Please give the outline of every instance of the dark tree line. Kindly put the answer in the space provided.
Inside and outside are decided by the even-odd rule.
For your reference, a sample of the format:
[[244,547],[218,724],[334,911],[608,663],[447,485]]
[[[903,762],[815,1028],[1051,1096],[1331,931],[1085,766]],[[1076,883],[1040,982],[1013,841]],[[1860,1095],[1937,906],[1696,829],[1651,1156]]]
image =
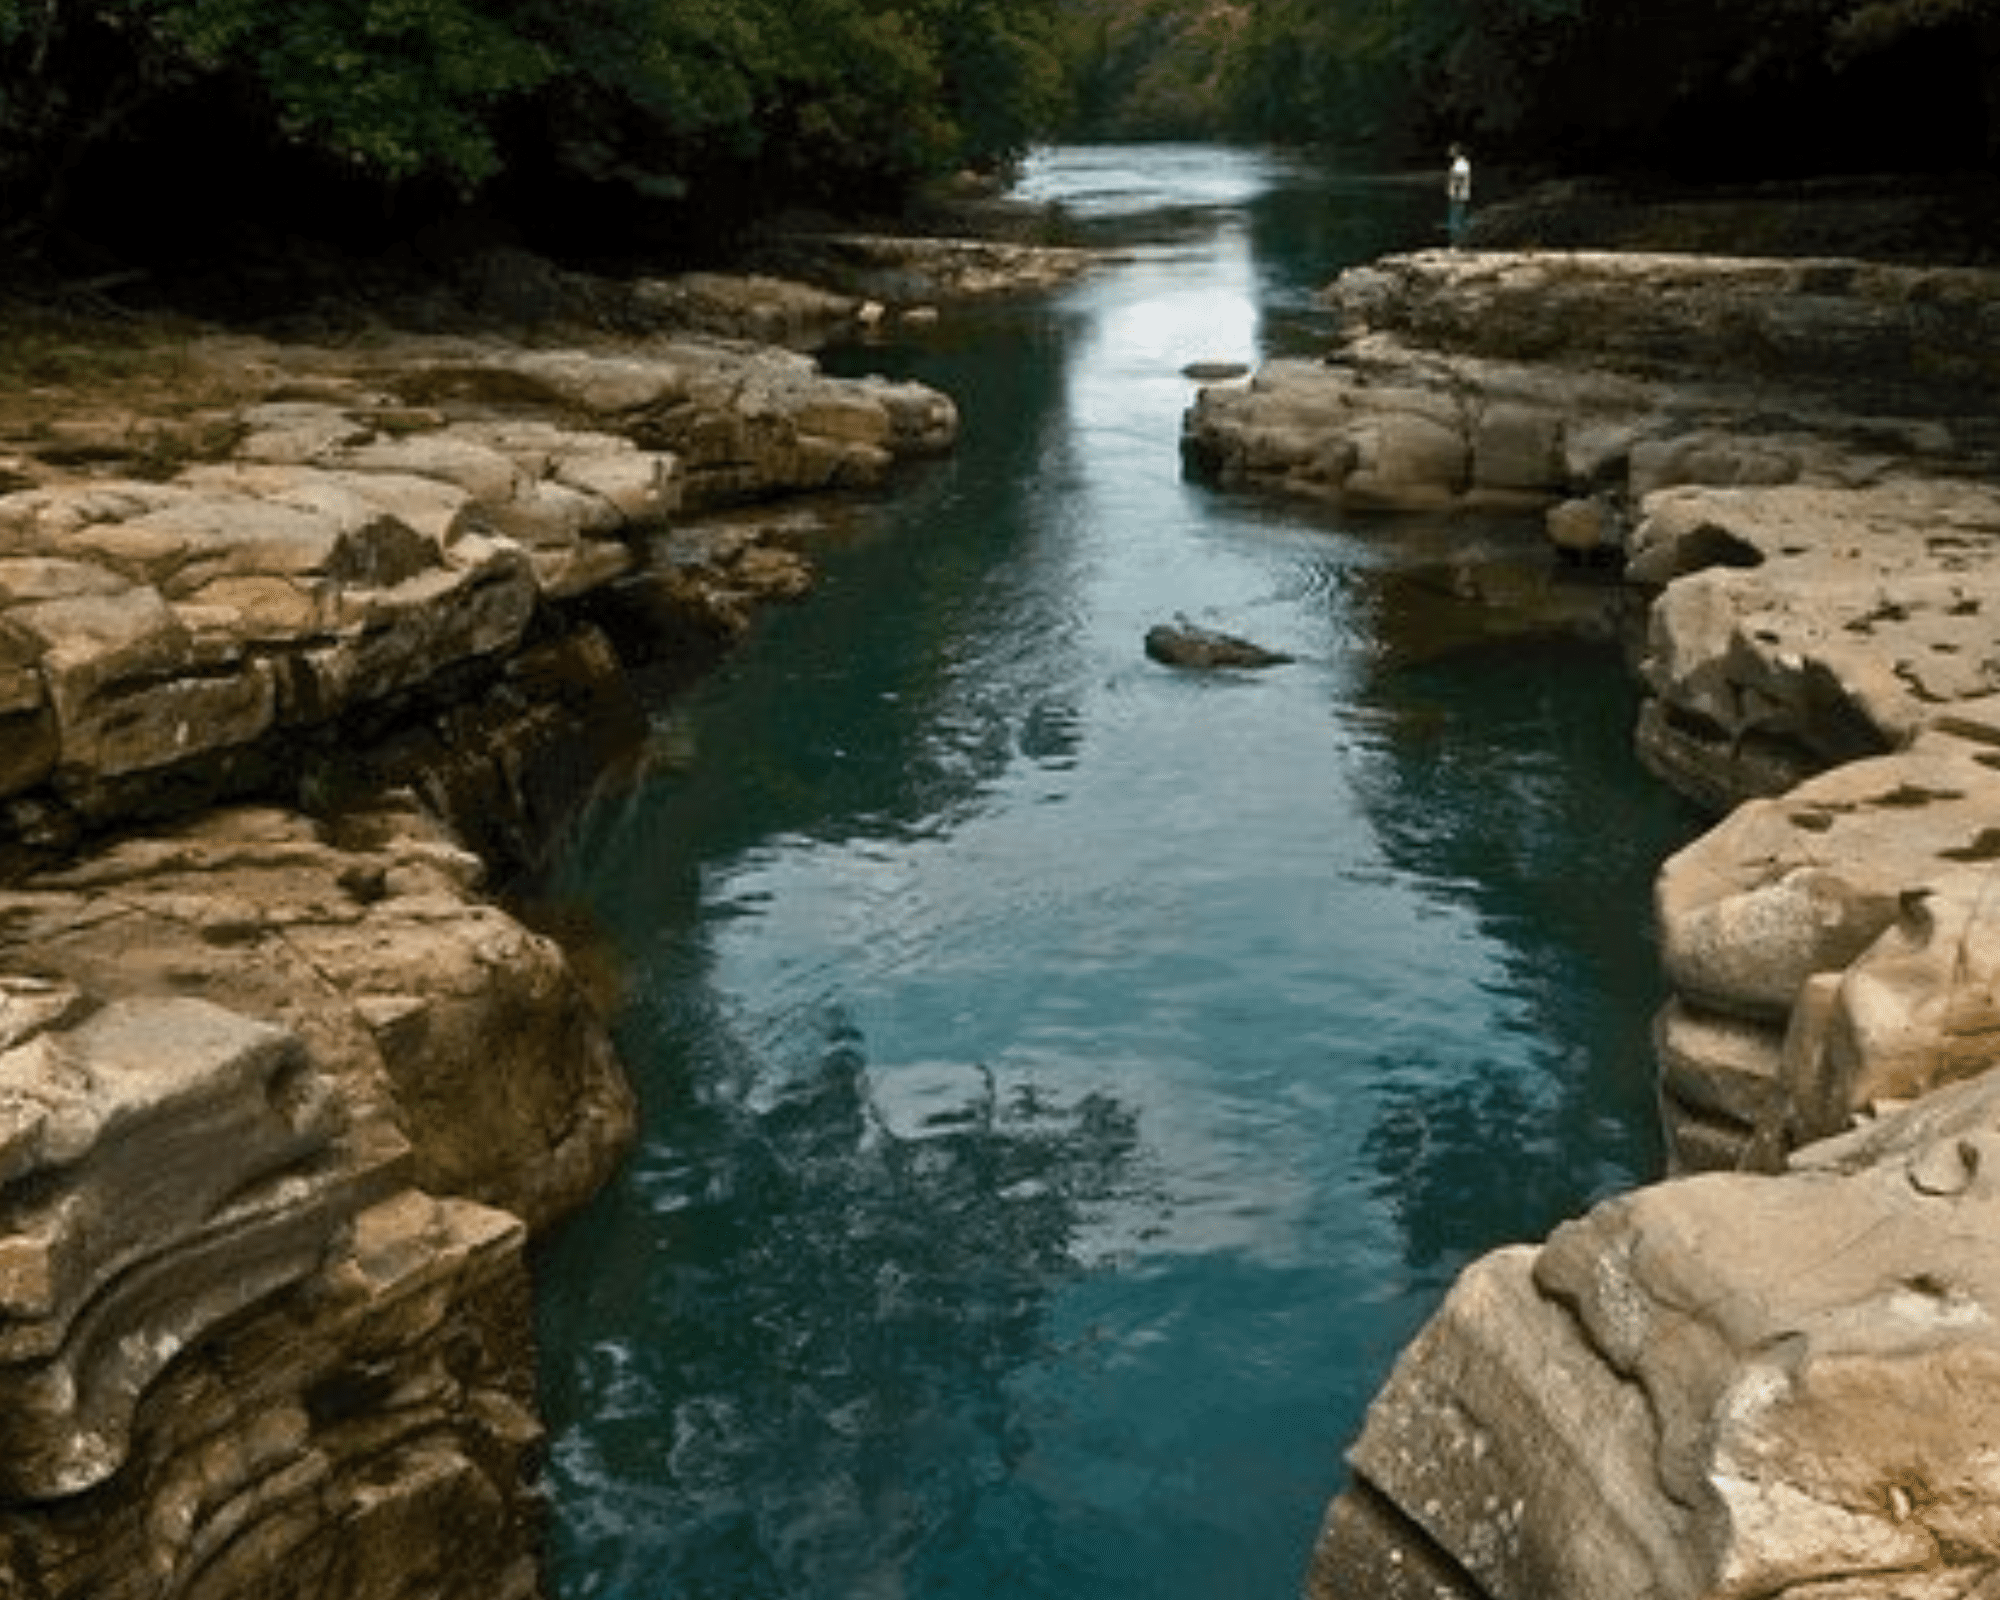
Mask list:
[[245,225],[385,236],[470,202],[531,230],[539,247],[644,241],[649,253],[723,245],[737,225],[785,207],[886,211],[927,180],[963,168],[998,168],[1041,137],[1231,137],[1364,148],[1376,157],[1434,159],[1448,139],[1470,139],[1483,156],[1574,169],[1649,168],[1711,178],[1993,165],[2000,122],[2000,0],[1259,0],[0,0],[0,264],[153,258]]
[[1006,161],[1053,120],[1060,85],[1051,0],[0,0],[0,243],[21,254],[80,237],[142,252],[224,219],[366,228],[449,208],[469,197],[553,227],[612,230],[640,216],[688,235],[718,235],[754,212],[795,205],[855,208],[891,202],[926,176]]
[[1155,137],[1187,131],[1191,90],[1207,88],[1205,131],[1286,142],[1341,145],[1434,159],[1449,139],[1467,138],[1491,155],[1575,170],[1642,167],[1702,178],[1992,166],[2000,136],[2000,0],[1468,0],[1067,0],[1067,54],[1077,86],[1075,125],[1100,134]]

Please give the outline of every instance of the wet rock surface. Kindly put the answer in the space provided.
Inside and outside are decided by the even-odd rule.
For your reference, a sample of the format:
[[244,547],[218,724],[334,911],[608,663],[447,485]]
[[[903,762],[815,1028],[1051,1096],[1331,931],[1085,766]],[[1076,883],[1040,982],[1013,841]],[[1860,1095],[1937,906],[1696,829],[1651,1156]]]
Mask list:
[[679,283],[670,315],[727,327],[577,343],[395,335],[327,347],[197,330],[117,383],[57,381],[0,405],[0,1245],[0,1593],[50,1597],[520,1597],[541,1592],[529,1241],[596,1191],[631,1137],[636,1108],[601,1018],[563,952],[497,903],[495,877],[531,863],[608,768],[644,741],[638,679],[699,670],[750,627],[757,608],[808,589],[815,514],[756,509],[883,483],[899,461],[951,448],[958,419],[949,398],[914,384],[828,379],[809,355],[736,337],[856,316],[849,296],[716,281]]
[[1153,625],[1144,636],[1144,650],[1149,658],[1164,665],[1191,670],[1237,669],[1256,670],[1289,663],[1293,658],[1240,637],[1193,623],[1183,615],[1173,622]]
[[1325,1597],[1908,1596],[1977,1592],[2000,1570],[1984,1392],[1994,1363],[1991,1194],[1995,907],[1990,891],[2000,747],[1985,612],[1999,503],[1991,485],[1994,274],[1849,262],[1491,251],[1405,257],[1348,274],[1330,292],[1347,316],[1347,339],[1330,363],[1274,363],[1247,383],[1206,390],[1188,416],[1187,459],[1219,480],[1454,515],[1535,504],[1557,563],[1592,556],[1644,605],[1642,757],[1720,820],[1661,869],[1655,903],[1668,996],[1655,1029],[1673,1179],[1606,1203],[1541,1244],[1506,1248],[1467,1270],[1377,1397],[1311,1566],[1309,1592]]

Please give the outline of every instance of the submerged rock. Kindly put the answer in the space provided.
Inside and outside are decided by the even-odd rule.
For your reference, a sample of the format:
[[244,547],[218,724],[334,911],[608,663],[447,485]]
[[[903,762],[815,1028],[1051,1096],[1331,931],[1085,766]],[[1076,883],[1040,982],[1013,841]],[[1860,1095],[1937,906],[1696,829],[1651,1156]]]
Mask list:
[[1232,635],[1201,627],[1182,617],[1171,624],[1157,624],[1147,632],[1144,642],[1145,653],[1153,660],[1176,667],[1196,669],[1238,668],[1259,669],[1288,663],[1295,658]]

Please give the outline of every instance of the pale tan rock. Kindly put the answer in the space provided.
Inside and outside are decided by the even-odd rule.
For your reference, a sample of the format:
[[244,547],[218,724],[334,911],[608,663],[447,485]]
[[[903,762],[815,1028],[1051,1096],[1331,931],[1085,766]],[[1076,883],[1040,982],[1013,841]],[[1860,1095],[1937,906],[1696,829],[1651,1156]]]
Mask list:
[[319,1269],[328,1247],[399,1148],[360,1138],[333,1154],[345,1131],[345,1108],[320,1085],[294,1038],[194,999],[114,1003],[68,1031],[44,1033],[0,1058],[0,1160],[8,1191],[47,1196],[37,1206],[12,1208],[0,1276],[0,1389],[6,1396],[8,1446],[0,1468],[12,1496],[47,1500],[93,1487],[121,1464],[137,1400],[181,1349],[244,1310]]
[[1595,498],[1570,498],[1550,507],[1545,514],[1545,525],[1551,546],[1575,556],[1588,557],[1614,547],[1616,543],[1613,513],[1607,503]]
[[[2000,494],[1980,483],[1908,479],[1857,489],[1677,490],[1653,496],[1633,537],[1633,571],[1666,586],[1652,608],[1645,675],[1657,708],[1642,732],[1642,747],[1657,767],[1688,786],[1719,794],[1771,792],[1836,763],[1898,748],[1928,723],[1965,705],[1978,709],[2000,690],[2000,672],[1986,646],[1995,532],[2000,530]],[[1752,769],[1745,752],[1760,754],[1766,765]]]
[[[1795,1007],[1788,1007],[1780,1018],[1760,1020],[1700,1008],[1675,995],[1660,1008],[1654,1026],[1654,1046],[1662,1098],[1662,1118],[1672,1167],[1680,1171],[1729,1169],[1745,1165],[1772,1166],[1781,1153],[1775,1138],[1785,1121],[1787,1034]],[[1756,1144],[1763,1130],[1773,1130],[1767,1147]]]
[[[345,533],[378,527],[385,523],[415,537],[434,552],[447,548],[466,531],[473,498],[464,490],[442,480],[392,472],[346,472],[305,464],[272,464],[241,460],[189,468],[176,482],[203,493],[292,506],[332,518]],[[365,566],[347,575],[359,578],[375,577]]]
[[[1362,1482],[1424,1534],[1415,1559],[1470,1574],[1480,1595],[1537,1600],[1831,1594],[1874,1600],[1974,1587],[2000,1557],[2000,1461],[1989,1445],[2000,1407],[2000,1280],[1986,1252],[1961,1247],[2000,1225],[2000,1130],[1992,1123],[1992,1090],[1965,1090],[1950,1117],[1904,1115],[1783,1179],[1714,1174],[1637,1191],[1559,1229],[1543,1247],[1503,1250],[1467,1271],[1378,1397],[1351,1460]],[[1383,1564],[1368,1516],[1334,1516],[1313,1567],[1315,1596],[1347,1596],[1346,1573]]]
[[523,464],[510,454],[481,439],[466,437],[450,429],[415,434],[390,436],[374,435],[360,442],[347,444],[318,458],[320,464],[363,474],[381,473],[430,479],[459,488],[479,504],[503,505],[514,497],[527,473]]
[[[396,473],[349,473],[308,466],[267,465],[242,461],[189,468],[175,480],[186,487],[239,500],[285,505],[330,519],[345,540],[374,538],[393,541],[379,554],[364,545],[363,552],[343,552],[330,567],[345,579],[372,582],[394,581],[411,569],[403,563],[429,564],[463,532],[472,497],[465,491],[436,479]],[[383,555],[396,560],[382,565]],[[356,559],[364,552],[375,559]]]
[[[112,823],[303,747],[299,789],[329,801],[351,781],[319,727],[355,710],[423,705],[432,685],[488,668],[500,703],[575,722],[616,661],[601,633],[535,628],[548,607],[628,578],[679,511],[683,467],[661,437],[681,429],[709,450],[710,481],[732,496],[879,479],[900,458],[950,446],[956,408],[922,385],[835,383],[803,357],[688,339],[620,356],[440,344],[424,356],[337,352],[229,362],[247,385],[302,396],[204,419],[235,452],[161,485],[66,478],[48,462],[38,487],[0,498],[0,811],[10,828],[0,923],[0,1592],[62,1600],[374,1600],[535,1600],[542,1533],[526,1237],[593,1193],[632,1134],[634,1106],[604,1030],[557,950],[481,899],[481,862],[405,806],[341,811],[338,838],[280,809],[218,811],[30,871],[20,841],[59,851],[82,821]],[[802,592],[811,564],[773,531],[746,528],[671,567],[725,634],[765,601]],[[524,814],[539,782],[479,703],[427,714],[461,746],[413,776],[440,810],[492,829],[465,769],[485,761]]]
[[532,1352],[507,1330],[528,1313],[518,1221],[461,1201],[438,1201],[407,1191],[359,1213],[346,1243],[313,1280],[270,1315],[248,1317],[220,1330],[171,1365],[141,1411],[122,1480],[57,1503],[0,1508],[0,1585],[70,1600],[147,1600],[166,1592],[211,1600],[252,1595],[302,1600],[418,1593],[450,1600],[531,1600],[540,1593],[535,1558],[543,1518],[528,1482],[541,1431],[528,1407]]
[[[1736,1164],[1761,1140],[1762,1165],[1806,1141],[1843,1130],[1877,1103],[1909,1098],[1991,1065],[1989,923],[2000,911],[1987,894],[2000,784],[1990,740],[1939,731],[1926,735],[1904,753],[1840,767],[1776,799],[1749,802],[1664,864],[1655,889],[1664,971],[1675,997],[1664,1016],[1661,1064],[1671,1143],[1699,1129],[1703,1164]],[[1746,1052],[1730,1018],[1761,1031],[1766,1046]],[[1767,1049],[1773,1032],[1785,1035],[1782,1053]],[[1738,1082],[1725,1101],[1717,1086]]]
[[1450,504],[1467,488],[1473,448],[1461,407],[1452,395],[1410,385],[1371,387],[1345,369],[1293,359],[1268,362],[1250,381],[1201,387],[1184,423],[1183,454],[1201,475],[1225,486],[1275,480],[1297,492],[1353,501],[1371,508],[1431,508]]
[[1103,251],[1021,244],[1000,240],[846,233],[808,233],[773,241],[768,247],[789,274],[808,277],[864,302],[853,314],[866,325],[880,319],[866,316],[868,301],[894,308],[901,318],[937,319],[940,305],[1044,292],[1072,282],[1109,258]]
[[[1396,1369],[1353,1455],[1358,1482],[1331,1511],[1310,1580],[1314,1596],[1718,1599],[1917,1600],[1984,1591],[2000,1563],[1991,1405],[2000,1356],[1994,1313],[1995,1018],[2000,1002],[1989,878],[2000,851],[2000,699],[1989,610],[2000,512],[1975,428],[2000,368],[2000,275],[1862,265],[1574,253],[1431,252],[1354,270],[1330,291],[1347,333],[1328,376],[1284,368],[1263,401],[1203,395],[1183,441],[1233,473],[1315,493],[1358,459],[1345,443],[1414,382],[1451,397],[1472,424],[1471,508],[1480,476],[1530,483],[1544,458],[1535,411],[1550,418],[1547,528],[1557,549],[1590,550],[1612,528],[1629,541],[1628,577],[1652,598],[1639,747],[1653,769],[1724,819],[1662,870],[1655,903],[1670,997],[1655,1025],[1668,1144],[1677,1169],[1742,1168],[1786,1177],[1699,1176],[1636,1191],[1530,1249],[1503,1252],[1471,1268]],[[1525,405],[1481,466],[1480,427]],[[1287,389],[1339,399],[1311,413]]]
[[[491,364],[498,377],[513,376],[530,386],[529,392],[578,409],[601,420],[619,418],[678,403],[686,398],[693,372],[702,362],[692,352],[677,357],[671,348],[645,357],[577,351],[525,351],[507,355]],[[481,383],[483,377],[477,367],[469,378],[462,367],[441,363],[441,380],[458,385]]]
[[1581,364],[1644,374],[1733,374],[1765,385],[1826,382],[1849,392],[1891,397],[1989,381],[2000,344],[1992,308],[2000,296],[1995,273],[1978,269],[1901,266],[1832,259],[1737,257],[1694,253],[1439,250],[1387,257],[1342,274],[1326,295],[1352,331],[1396,332],[1429,345],[1494,359]]
[[488,1200],[536,1223],[580,1198],[578,1170],[600,1165],[630,1117],[615,1059],[556,948],[470,895],[478,863],[430,838],[412,814],[365,854],[331,848],[308,825],[281,813],[232,811],[189,825],[170,838],[133,841],[83,864],[34,879],[34,894],[4,898],[20,938],[91,993],[160,989],[209,998],[300,1032],[327,1070],[350,1074],[395,1113],[417,1146],[420,1180],[439,1190]]
[[[1349,1457],[1353,1470],[1494,1600],[1553,1600],[1695,1593],[1700,1554],[1691,1540],[1692,1520],[1647,1493],[1654,1470],[1646,1394],[1607,1364],[1577,1333],[1567,1313],[1535,1285],[1533,1250],[1518,1246],[1478,1261],[1459,1277],[1444,1305],[1399,1359]],[[1314,1556],[1315,1599],[1348,1600],[1347,1559],[1337,1543]]]
[[81,792],[103,778],[121,776],[223,744],[247,745],[272,728],[276,710],[275,682],[267,663],[238,659],[227,671],[195,670],[200,654],[186,626],[154,589],[132,586],[107,590],[94,579],[71,595],[14,605],[4,610],[8,623],[39,646],[38,664],[56,729],[56,781]]
[[0,983],[0,1592],[143,1596],[162,1592],[370,1596],[394,1574],[431,1573],[425,1593],[534,1595],[536,1522],[526,1472],[538,1439],[521,1254],[527,1232],[587,1197],[631,1134],[632,1103],[605,1034],[557,950],[476,897],[479,865],[407,808],[357,818],[340,847],[303,819],[275,810],[218,812],[173,833],[134,839],[0,893],[0,973],[35,970]]
[[251,463],[299,466],[321,461],[344,450],[365,445],[373,435],[373,427],[340,404],[318,401],[290,401],[247,407],[240,417],[247,432],[232,453],[236,460]]
[[656,314],[710,331],[772,343],[819,339],[844,325],[864,320],[859,303],[850,295],[766,274],[728,274],[696,271],[660,279],[647,279],[634,286],[634,295],[642,306]]

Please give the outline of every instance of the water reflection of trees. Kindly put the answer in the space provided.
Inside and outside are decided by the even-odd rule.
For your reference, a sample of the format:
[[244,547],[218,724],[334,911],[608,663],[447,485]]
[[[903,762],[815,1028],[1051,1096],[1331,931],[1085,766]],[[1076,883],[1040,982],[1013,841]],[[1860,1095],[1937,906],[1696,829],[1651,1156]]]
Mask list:
[[[1136,1115],[1100,1093],[1065,1102],[999,1083],[979,1065],[933,1068],[926,1093],[901,1097],[870,1069],[859,1036],[838,1017],[823,1019],[818,1058],[776,1075],[760,1041],[731,1041],[720,1017],[700,1043],[704,1066],[683,1066],[673,1137],[650,1142],[555,1266],[551,1346],[578,1354],[551,1382],[553,1411],[582,1420],[557,1442],[559,1490],[580,1509],[568,1517],[565,1594],[585,1596],[898,1594],[917,1551],[972,1513],[979,1491],[1004,1476],[1030,1445],[1006,1391],[1008,1377],[1043,1353],[1048,1299],[1082,1268],[1073,1251],[1081,1217],[1125,1188],[1137,1149]],[[564,1333],[568,1322],[645,1333],[590,1343]]]
[[1660,995],[1651,930],[1650,883],[1660,861],[1690,835],[1693,817],[1637,767],[1630,744],[1637,696],[1615,646],[1540,635],[1414,664],[1385,659],[1363,699],[1367,724],[1357,795],[1389,862],[1429,894],[1477,916],[1484,938],[1501,953],[1494,1003],[1503,1035],[1471,1070],[1438,1075],[1424,1062],[1382,1062],[1367,1150],[1414,1265],[1437,1268],[1501,1240],[1536,1238],[1601,1195],[1653,1176],[1659,1166],[1649,1022]]
[[1444,219],[1441,178],[1422,181],[1329,171],[1317,176],[1295,172],[1259,196],[1248,208],[1252,249],[1265,280],[1259,297],[1269,322],[1275,354],[1319,353],[1333,334],[1332,317],[1317,294],[1344,264],[1370,261],[1386,253],[1422,248],[1438,242]]

